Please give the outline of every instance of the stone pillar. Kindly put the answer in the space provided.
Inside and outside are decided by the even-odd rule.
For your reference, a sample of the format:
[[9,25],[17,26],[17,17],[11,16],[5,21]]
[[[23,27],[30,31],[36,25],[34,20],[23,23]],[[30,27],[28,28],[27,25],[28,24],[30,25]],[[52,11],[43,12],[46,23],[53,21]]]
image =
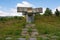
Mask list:
[[26,16],[26,22],[29,23],[30,23],[34,21],[34,17],[33,13],[30,17],[27,13]]

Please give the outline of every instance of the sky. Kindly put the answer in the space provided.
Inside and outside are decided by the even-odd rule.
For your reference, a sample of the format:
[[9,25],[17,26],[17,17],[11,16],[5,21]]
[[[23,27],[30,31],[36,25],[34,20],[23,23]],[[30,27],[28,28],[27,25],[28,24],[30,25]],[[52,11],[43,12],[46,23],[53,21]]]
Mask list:
[[0,16],[22,16],[22,13],[17,13],[17,9],[18,5],[20,7],[34,7],[32,8],[37,7],[42,7],[43,8],[43,12],[44,12],[46,8],[50,8],[52,11],[53,12],[56,10],[54,9],[58,9],[60,12],[60,0],[0,0]]

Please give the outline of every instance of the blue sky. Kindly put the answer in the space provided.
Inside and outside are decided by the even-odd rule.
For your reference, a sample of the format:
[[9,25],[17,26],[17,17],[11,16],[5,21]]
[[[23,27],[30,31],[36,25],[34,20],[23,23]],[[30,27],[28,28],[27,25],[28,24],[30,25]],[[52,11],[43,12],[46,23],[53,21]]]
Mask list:
[[35,5],[33,6],[38,7],[47,8],[47,7],[51,9],[54,9],[59,7],[60,9],[60,0],[0,0],[0,11],[6,12],[11,10],[9,9],[13,9],[17,7],[15,6],[19,3],[22,3],[24,1],[28,2],[30,4]]
[[36,6],[37,7],[41,7],[39,6],[44,7],[48,7],[52,9],[53,8],[57,8],[55,7],[60,6],[60,0],[0,0],[0,6],[7,8],[15,7],[17,3],[19,3],[23,1],[26,1]]

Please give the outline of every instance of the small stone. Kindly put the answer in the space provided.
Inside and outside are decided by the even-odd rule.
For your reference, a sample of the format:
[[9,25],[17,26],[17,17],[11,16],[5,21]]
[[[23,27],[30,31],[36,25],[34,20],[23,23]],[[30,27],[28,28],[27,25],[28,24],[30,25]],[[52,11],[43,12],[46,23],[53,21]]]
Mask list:
[[30,35],[27,33],[28,32],[24,33],[21,33],[22,36]]
[[32,26],[35,26],[35,24],[32,24]]
[[22,34],[26,34],[28,32],[26,31],[22,31]]
[[18,40],[26,40],[26,38],[18,38]]
[[47,35],[40,35],[40,37],[44,40],[49,40],[49,36],[48,38]]
[[33,32],[37,32],[37,29],[32,29]]
[[51,39],[53,40],[55,40],[60,37],[57,36],[52,36]]
[[35,24],[27,24],[26,27],[35,27]]
[[8,40],[13,39],[11,37],[7,37],[6,40]]
[[38,32],[32,32],[31,34],[32,38],[34,36],[38,36],[39,35]]
[[31,38],[28,40],[38,40],[35,38]]
[[29,31],[27,30],[29,29],[26,28],[22,29],[22,31]]
[[30,34],[22,34],[22,36],[28,36]]

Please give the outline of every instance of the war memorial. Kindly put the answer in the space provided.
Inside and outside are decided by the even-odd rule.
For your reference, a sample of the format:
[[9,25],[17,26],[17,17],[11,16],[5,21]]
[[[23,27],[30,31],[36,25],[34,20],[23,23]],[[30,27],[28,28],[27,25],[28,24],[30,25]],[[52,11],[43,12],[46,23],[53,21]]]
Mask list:
[[[38,14],[43,12],[42,9],[43,8],[38,8],[26,7],[17,7],[17,13],[18,13],[22,12],[23,16],[24,14],[26,18],[26,23],[28,23],[24,26],[26,27],[22,29],[21,36],[27,36],[28,38],[28,40],[37,40],[36,36],[37,38],[39,36],[39,34],[36,28],[35,29],[35,24],[31,23],[34,22],[34,18],[35,14]],[[20,38],[20,40],[26,40],[26,38]]]

